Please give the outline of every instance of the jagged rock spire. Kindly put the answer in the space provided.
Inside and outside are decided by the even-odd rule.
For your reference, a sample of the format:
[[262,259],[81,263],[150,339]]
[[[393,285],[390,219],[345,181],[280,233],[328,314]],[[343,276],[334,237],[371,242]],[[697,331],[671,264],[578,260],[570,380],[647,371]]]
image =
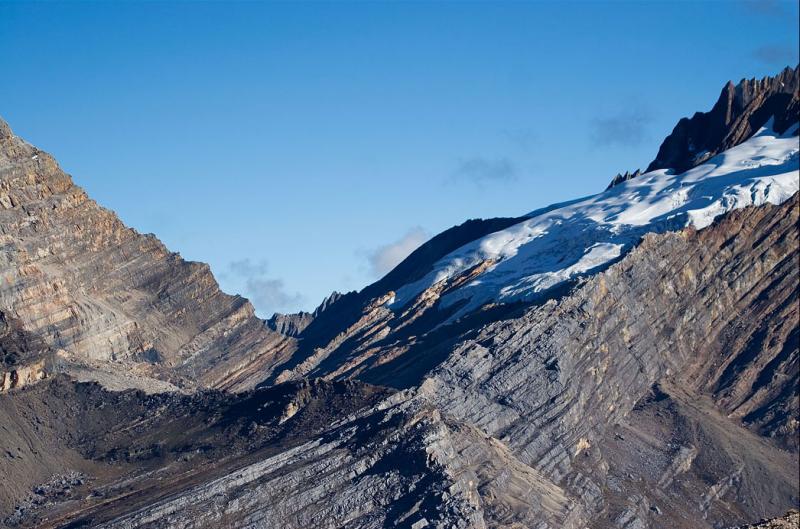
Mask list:
[[793,69],[787,67],[776,76],[759,79],[744,79],[735,85],[730,81],[726,84],[713,108],[707,113],[696,113],[691,119],[685,118],[680,120],[670,135],[664,140],[654,161],[648,166],[647,171],[670,168],[682,172],[702,163],[719,153],[743,142],[749,138],[774,117],[773,127],[776,132],[783,133],[792,125],[798,121],[800,77],[800,66]]
[[637,177],[641,174],[640,169],[637,169],[633,172],[626,171],[625,173],[618,173],[612,180],[606,189],[609,189],[621,183]]
[[[657,156],[648,166],[645,172],[661,169],[672,169],[679,173],[701,164],[719,153],[744,142],[773,118],[773,129],[781,135],[799,120],[800,108],[800,64],[793,69],[788,67],[775,76],[758,79],[742,79],[737,85],[730,81],[724,86],[716,103],[709,112],[696,112],[692,118],[682,118],[660,146]],[[638,171],[631,173],[621,173],[614,177],[607,189],[642,174]]]

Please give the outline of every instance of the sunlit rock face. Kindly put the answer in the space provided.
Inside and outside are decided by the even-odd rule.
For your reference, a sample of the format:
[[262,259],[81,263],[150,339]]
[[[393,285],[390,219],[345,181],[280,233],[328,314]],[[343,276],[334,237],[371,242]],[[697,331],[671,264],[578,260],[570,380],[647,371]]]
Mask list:
[[[493,319],[506,318],[525,307],[557,299],[626,256],[650,236],[688,228],[704,229],[727,213],[751,206],[783,204],[798,192],[798,151],[796,125],[780,135],[766,126],[748,140],[681,174],[661,169],[638,176],[599,194],[536,211],[432,259],[407,281],[393,280],[393,290],[382,290],[390,285],[379,282],[334,304],[334,309],[309,323],[298,335],[298,348],[287,362],[277,366],[266,379],[268,383],[306,376],[356,376],[400,386],[420,379],[391,381],[366,372],[380,373],[418,351],[426,353],[413,362],[420,375],[447,356],[441,345],[452,344],[453,337],[462,332],[472,332]],[[431,353],[432,349],[443,351],[441,357]]]
[[[216,392],[148,396],[137,392],[116,393],[57,377],[0,396],[0,425],[14,425],[0,441],[0,448],[14,455],[6,467],[16,481],[4,500],[5,516],[21,527],[61,527],[66,520],[101,527],[343,527],[632,527],[724,527],[782,514],[797,501],[796,394],[791,391],[797,376],[796,320],[797,316],[798,201],[796,197],[781,206],[751,207],[728,214],[711,227],[650,236],[623,260],[558,299],[480,327],[477,333],[456,337],[444,361],[420,374],[422,351],[382,372],[388,384],[395,374],[411,371],[421,381],[400,392],[355,380],[290,382],[236,395]],[[86,481],[39,504],[28,501],[31,489],[51,490],[76,472]]]
[[222,293],[206,264],[187,262],[165,248],[153,235],[142,235],[124,225],[114,213],[100,207],[60,169],[51,156],[19,139],[4,122],[0,128],[0,261],[0,311],[18,324],[20,330],[41,340],[48,347],[19,360],[37,362],[46,356],[49,364],[79,373],[81,377],[102,378],[118,386],[147,386],[153,378],[183,386],[196,384],[224,386],[247,379],[253,359],[278,356],[293,348],[292,340],[269,330],[256,317],[248,300]]

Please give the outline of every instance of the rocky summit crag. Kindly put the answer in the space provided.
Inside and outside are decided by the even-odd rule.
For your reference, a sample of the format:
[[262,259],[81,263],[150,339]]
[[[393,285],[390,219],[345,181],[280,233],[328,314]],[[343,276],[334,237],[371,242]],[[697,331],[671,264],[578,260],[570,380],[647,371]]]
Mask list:
[[467,221],[432,238],[380,280],[359,292],[331,295],[316,311],[258,319],[247,299],[221,293],[207,265],[185,262],[151,235],[140,235],[86,196],[47,154],[24,142],[0,121],[0,456],[3,462],[0,526],[24,528],[491,528],[582,529],[782,527],[795,523],[799,496],[800,258],[798,144],[798,68],[768,78],[727,85],[711,111],[679,122],[646,172],[621,173],[604,193],[513,217]]
[[681,172],[700,164],[731,147],[743,142],[771,120],[773,129],[782,134],[795,124],[800,110],[800,66],[793,69],[787,67],[775,77],[766,77],[762,79],[744,79],[735,85],[730,81],[726,84],[713,108],[707,113],[698,112],[691,118],[682,118],[673,131],[663,142],[656,157],[647,168],[647,172],[659,169],[671,169]]

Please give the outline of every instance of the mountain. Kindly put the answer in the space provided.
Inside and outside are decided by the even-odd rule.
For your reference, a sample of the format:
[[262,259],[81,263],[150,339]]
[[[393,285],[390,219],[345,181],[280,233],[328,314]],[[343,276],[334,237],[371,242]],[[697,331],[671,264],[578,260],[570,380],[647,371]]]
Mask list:
[[[0,296],[0,341],[3,350],[18,348],[23,351],[6,357],[0,368],[7,385],[17,385],[27,377],[37,378],[63,370],[80,379],[101,380],[112,388],[139,387],[152,390],[201,386],[226,387],[259,372],[257,361],[287,354],[294,349],[294,339],[269,330],[254,314],[254,309],[246,299],[221,292],[207,265],[183,261],[179,255],[169,251],[152,235],[142,235],[124,225],[115,214],[97,205],[58,166],[52,157],[14,135],[6,124],[0,120],[0,242],[2,249]],[[28,336],[43,343],[35,348],[25,345]],[[14,329],[10,335],[1,329]]]
[[661,169],[645,173],[590,197],[534,211],[522,217],[480,222],[486,231],[453,228],[469,234],[450,247],[435,237],[382,280],[341,302],[341,310],[330,311],[328,317],[308,324],[290,361],[274,367],[268,382],[311,376],[356,376],[372,382],[397,384],[400,379],[416,384],[431,366],[416,361],[408,364],[417,373],[389,368],[403,364],[402,357],[422,350],[432,362],[439,362],[429,353],[454,336],[453,328],[471,330],[478,324],[506,316],[520,307],[556,298],[584,279],[614,263],[634,248],[645,234],[673,231],[689,226],[703,229],[722,214],[751,205],[781,204],[797,192],[797,126],[792,126],[780,134],[771,129],[772,119],[744,142],[685,172]]
[[221,293],[206,266],[183,261],[151,236],[139,235],[86,197],[48,157],[5,130],[0,145],[0,227],[5,247],[0,290],[0,347],[5,371],[0,399],[0,447],[7,482],[0,492],[0,521],[10,527],[538,528],[715,528],[740,526],[782,516],[799,503],[800,339],[800,184],[797,104],[798,68],[770,78],[727,85],[712,111],[678,123],[648,171],[623,178],[599,194],[505,218],[467,221],[432,238],[383,278],[359,292],[332,295],[313,312],[258,320],[247,301]]
[[664,140],[655,159],[647,168],[647,172],[659,169],[672,169],[676,171],[684,171],[705,162],[720,153],[745,141],[772,120],[772,129],[779,134],[785,133],[797,120],[800,104],[798,93],[800,89],[800,75],[799,66],[792,69],[788,67],[774,77],[766,77],[762,79],[744,79],[735,85],[731,82],[726,83],[717,102],[709,112],[695,114],[691,119],[685,118],[679,121],[672,133]]

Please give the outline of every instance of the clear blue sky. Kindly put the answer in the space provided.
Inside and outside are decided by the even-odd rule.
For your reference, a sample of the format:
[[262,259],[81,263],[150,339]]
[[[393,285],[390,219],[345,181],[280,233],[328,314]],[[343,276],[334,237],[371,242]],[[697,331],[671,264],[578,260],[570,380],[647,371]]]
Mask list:
[[468,218],[518,215],[544,205],[602,190],[616,172],[645,166],[654,156],[660,142],[680,117],[711,107],[726,80],[767,75],[798,61],[797,2],[596,2],[508,3],[43,3],[0,3],[0,114],[18,134],[52,154],[90,195],[140,231],[154,233],[185,258],[209,262],[225,290],[251,296],[261,314],[313,308],[329,291],[359,289],[420,240]]

